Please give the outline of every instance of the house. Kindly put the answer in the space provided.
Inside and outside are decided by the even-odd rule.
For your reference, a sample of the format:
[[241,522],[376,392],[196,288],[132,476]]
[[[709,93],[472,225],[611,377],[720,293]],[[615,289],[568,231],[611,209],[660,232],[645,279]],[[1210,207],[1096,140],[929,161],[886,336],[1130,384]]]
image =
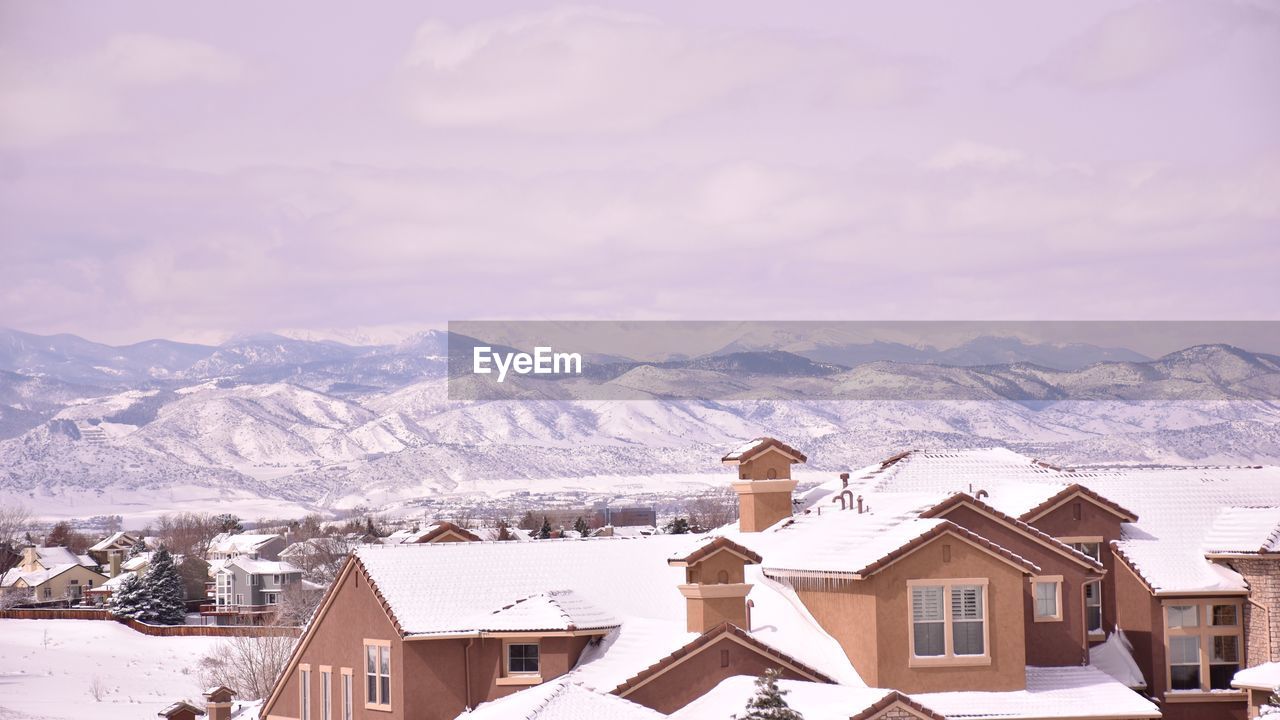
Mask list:
[[85,597],[87,592],[106,581],[107,577],[98,572],[92,560],[84,556],[78,556],[66,548],[56,547],[28,547],[23,550],[21,562],[0,576],[0,591],[30,593],[31,602],[61,602],[78,603]]
[[302,570],[288,562],[254,559],[243,556],[227,560],[213,570],[214,603],[201,606],[201,615],[212,620],[216,625],[260,625],[272,622],[284,592],[292,584],[302,582]]
[[1233,687],[1246,691],[1248,695],[1248,717],[1252,719],[1260,716],[1263,707],[1269,705],[1280,705],[1280,662],[1269,662],[1250,667],[1237,673],[1232,683]]
[[421,529],[409,529],[396,531],[382,540],[382,544],[388,545],[445,542],[475,542],[483,539],[472,531],[447,521],[435,521]]
[[195,720],[196,718],[205,716],[205,711],[198,707],[184,700],[173,703],[160,711],[157,716],[171,720]]
[[127,556],[135,546],[141,541],[141,537],[122,531],[117,531],[90,547],[87,552],[99,565],[104,566],[109,564],[111,555],[116,553]]
[[212,564],[216,561],[244,557],[255,560],[276,560],[288,544],[283,536],[276,534],[244,534],[220,533],[211,539],[208,546],[208,559]]
[[[86,591],[87,596],[93,600],[95,604],[106,604],[114,593],[131,577],[143,575],[150,564],[155,551],[143,551],[131,557],[123,557],[121,551],[112,551],[109,556],[107,580],[99,585]],[[173,558],[175,565],[181,565],[184,557],[180,555]]]
[[[759,439],[723,458],[738,470],[739,524],[709,534],[550,540],[530,543],[452,542],[360,547],[348,558],[295,649],[261,714],[268,720],[325,718],[324,707],[352,708],[351,718],[427,718],[536,717],[551,720],[606,716],[728,717],[737,707],[715,707],[707,698],[743,696],[745,679],[773,669],[815,708],[838,707],[841,719],[936,718],[1158,718],[1160,708],[1092,662],[1086,587],[1107,576],[1103,559],[1054,537],[976,490],[875,488],[889,465],[869,467],[855,486],[842,479],[795,498],[791,466],[806,461],[802,453],[776,440]],[[1033,508],[1060,488],[1036,489]]]

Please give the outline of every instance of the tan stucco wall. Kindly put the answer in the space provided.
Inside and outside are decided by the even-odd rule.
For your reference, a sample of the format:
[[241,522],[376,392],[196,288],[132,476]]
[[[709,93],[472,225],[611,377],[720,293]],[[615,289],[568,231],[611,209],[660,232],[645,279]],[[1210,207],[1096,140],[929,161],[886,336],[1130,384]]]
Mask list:
[[[73,579],[79,582],[81,589],[81,597],[86,597],[85,592],[90,589],[100,587],[108,578],[104,575],[83,566],[76,566],[32,588],[37,600],[54,599],[60,599],[68,597],[67,593]],[[47,597],[45,592],[46,588],[50,591]],[[17,586],[25,585],[20,581]]]
[[[953,536],[943,535],[925,544],[922,548],[864,581],[842,583],[833,590],[798,590],[799,596],[826,631],[837,639],[867,685],[894,688],[908,693],[968,690],[1012,690],[1025,688],[1025,581],[1022,571]],[[990,665],[970,666],[910,667],[909,615],[911,606],[907,580],[987,578]],[[950,562],[943,562],[943,545],[950,546]]]
[[687,569],[686,576],[690,584],[715,584],[720,582],[719,573],[723,571],[728,579],[723,582],[730,583],[745,583],[745,563],[742,558],[728,551],[721,550],[699,561]]
[[[739,466],[739,478],[752,480],[779,479],[791,478],[791,460],[776,449],[771,448]],[[771,469],[774,473],[773,478],[769,478]]]
[[791,489],[761,492],[761,488],[742,487],[746,483],[733,487],[738,494],[739,506],[739,529],[744,532],[759,532],[792,515],[792,494]]

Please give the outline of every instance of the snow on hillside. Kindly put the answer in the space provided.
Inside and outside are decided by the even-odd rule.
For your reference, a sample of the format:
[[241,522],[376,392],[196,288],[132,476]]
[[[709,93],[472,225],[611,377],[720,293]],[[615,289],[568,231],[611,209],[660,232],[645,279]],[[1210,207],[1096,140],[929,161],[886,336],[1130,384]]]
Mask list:
[[223,639],[200,637],[151,637],[131,630],[115,622],[74,620],[0,620],[0,713],[5,720],[94,718],[98,720],[134,720],[152,717],[175,700],[186,698],[200,703],[200,687],[195,674],[195,661]]

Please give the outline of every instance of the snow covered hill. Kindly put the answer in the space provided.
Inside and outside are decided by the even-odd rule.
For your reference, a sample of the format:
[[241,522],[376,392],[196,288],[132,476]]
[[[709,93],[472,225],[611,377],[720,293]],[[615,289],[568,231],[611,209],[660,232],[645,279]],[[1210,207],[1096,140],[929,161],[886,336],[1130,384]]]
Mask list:
[[[429,332],[397,346],[362,348],[266,335],[234,341],[162,379],[153,374],[125,389],[103,390],[47,376],[0,371],[0,434],[0,500],[14,496],[32,504],[158,506],[191,498],[266,499],[279,507],[332,508],[377,504],[442,493],[481,492],[486,486],[519,482],[550,489],[585,478],[716,472],[717,452],[746,438],[773,434],[802,444],[814,469],[834,472],[861,465],[902,449],[1006,446],[1060,462],[1280,463],[1280,364],[1280,359],[1224,346],[1200,346],[1146,362],[1104,362],[1068,372],[1023,362],[968,368],[880,361],[843,369],[774,351],[632,367],[606,381],[626,400],[545,399],[585,394],[580,384],[511,382],[511,396],[543,399],[451,402],[441,357],[443,335]],[[655,399],[712,390],[719,399]]]

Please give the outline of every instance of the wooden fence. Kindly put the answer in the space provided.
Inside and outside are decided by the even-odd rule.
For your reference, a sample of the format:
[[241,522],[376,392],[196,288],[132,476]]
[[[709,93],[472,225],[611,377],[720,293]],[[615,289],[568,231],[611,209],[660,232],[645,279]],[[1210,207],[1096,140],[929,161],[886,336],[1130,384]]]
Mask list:
[[[176,625],[167,626],[146,624],[133,619],[120,619],[117,621],[135,631],[148,635],[168,637],[181,636],[225,637],[248,636],[252,637],[275,636],[299,637],[303,629],[298,627],[260,626]],[[59,608],[61,609],[20,609],[0,610],[0,619],[93,620],[118,620],[105,610]]]

